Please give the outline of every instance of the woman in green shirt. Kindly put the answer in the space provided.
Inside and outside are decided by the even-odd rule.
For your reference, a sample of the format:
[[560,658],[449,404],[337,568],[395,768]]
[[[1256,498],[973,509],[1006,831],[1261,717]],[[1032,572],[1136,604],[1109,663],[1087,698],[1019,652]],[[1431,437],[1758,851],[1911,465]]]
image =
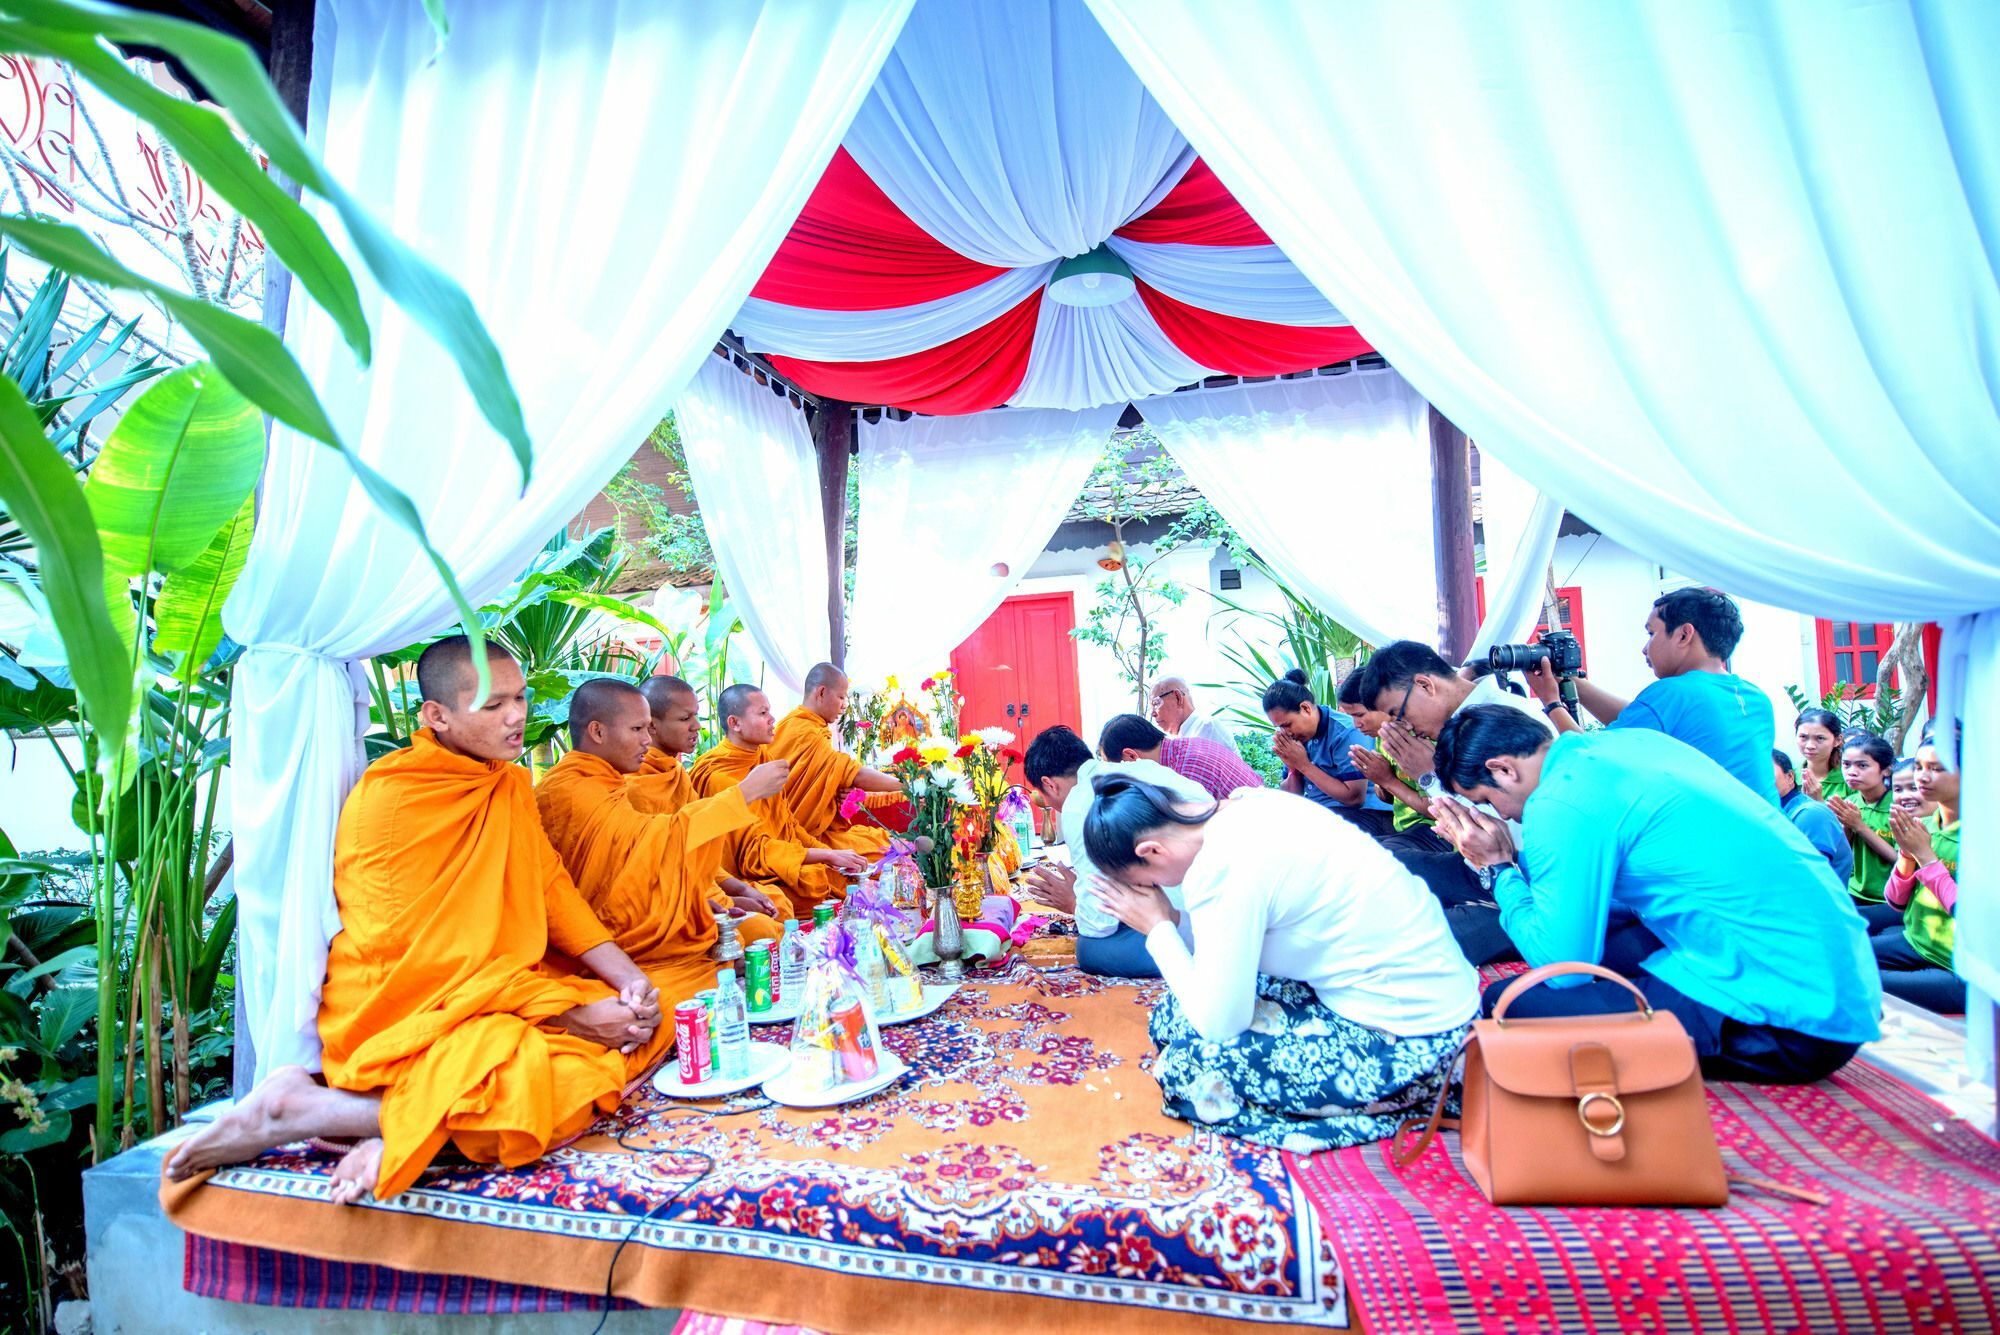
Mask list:
[[1849,790],[1841,774],[1841,738],[1845,727],[1839,717],[1831,711],[1821,708],[1802,711],[1795,720],[1795,735],[1799,753],[1804,763],[1798,775],[1800,785],[1812,799],[1823,801],[1838,796],[1849,796]]
[[1889,775],[1896,759],[1886,740],[1871,733],[1847,738],[1841,754],[1841,774],[1851,795],[1830,797],[1826,802],[1849,835],[1856,860],[1849,882],[1850,893],[1871,931],[1901,923],[1901,912],[1885,902],[1884,889],[1898,854],[1891,836],[1892,795]]
[[1953,971],[1955,943],[1956,872],[1959,842],[1959,783],[1957,773],[1945,767],[1927,736],[1916,757],[1916,774],[1925,795],[1939,804],[1931,819],[1920,819],[1905,810],[1892,814],[1892,831],[1901,856],[1884,889],[1887,903],[1905,908],[1901,931],[1886,927],[1871,938],[1885,991],[1940,1014],[1963,1014],[1966,1007],[1966,985]]

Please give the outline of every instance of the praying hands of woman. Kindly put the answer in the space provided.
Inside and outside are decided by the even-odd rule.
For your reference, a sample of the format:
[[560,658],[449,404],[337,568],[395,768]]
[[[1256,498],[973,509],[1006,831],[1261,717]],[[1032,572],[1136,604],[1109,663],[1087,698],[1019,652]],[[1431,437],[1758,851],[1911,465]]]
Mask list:
[[1091,877],[1088,890],[1102,907],[1123,924],[1145,936],[1161,922],[1177,922],[1177,913],[1163,892],[1156,887],[1131,885],[1119,880],[1102,876]]
[[1291,770],[1303,772],[1310,764],[1304,745],[1287,731],[1279,730],[1273,736],[1273,750],[1279,760]]
[[1836,796],[1825,799],[1825,804],[1849,833],[1860,832],[1866,824],[1858,808],[1850,801],[1841,797]]
[[1920,820],[1900,808],[1895,808],[1890,813],[1891,833],[1898,850],[1919,868],[1937,860],[1931,832]]
[[1472,867],[1483,869],[1514,863],[1516,854],[1512,835],[1504,821],[1450,797],[1437,797],[1432,800],[1431,809],[1438,834],[1449,841]]
[[1349,748],[1350,761],[1370,783],[1379,785],[1387,783],[1394,777],[1389,761],[1376,750],[1356,745]]

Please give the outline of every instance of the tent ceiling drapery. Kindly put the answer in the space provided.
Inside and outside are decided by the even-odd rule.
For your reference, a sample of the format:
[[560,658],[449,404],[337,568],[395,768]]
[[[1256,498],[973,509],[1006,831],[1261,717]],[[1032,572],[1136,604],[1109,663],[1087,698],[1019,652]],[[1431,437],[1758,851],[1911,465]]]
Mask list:
[[[952,416],[999,406],[1081,409],[1163,393],[1213,374],[1272,376],[1342,362],[1371,350],[1368,342],[1280,251],[1192,151],[1080,3],[917,7],[837,155],[731,326],[802,388],[842,399]],[[1100,308],[1066,305],[1048,291],[1058,263],[1101,246],[1131,269],[1133,293]]]

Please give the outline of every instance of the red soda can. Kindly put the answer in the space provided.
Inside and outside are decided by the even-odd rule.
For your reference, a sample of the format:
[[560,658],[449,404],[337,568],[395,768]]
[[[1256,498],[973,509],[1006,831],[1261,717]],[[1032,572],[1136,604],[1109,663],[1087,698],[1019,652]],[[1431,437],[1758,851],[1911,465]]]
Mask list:
[[859,1000],[849,1000],[833,1005],[829,1013],[829,1024],[832,1031],[843,1079],[849,1083],[870,1080],[877,1074],[879,1067],[865,1013]]
[[710,1027],[707,1007],[698,998],[679,1002],[675,1008],[676,1037],[678,1054],[678,1072],[681,1082],[686,1085],[702,1084],[713,1075],[710,1053]]

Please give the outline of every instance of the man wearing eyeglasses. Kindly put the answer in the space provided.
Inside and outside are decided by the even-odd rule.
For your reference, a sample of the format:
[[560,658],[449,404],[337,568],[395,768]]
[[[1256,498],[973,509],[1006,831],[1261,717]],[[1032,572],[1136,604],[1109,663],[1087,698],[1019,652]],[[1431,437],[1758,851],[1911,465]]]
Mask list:
[[[1553,736],[1556,730],[1537,701],[1506,691],[1499,675],[1487,674],[1471,680],[1426,644],[1401,640],[1379,649],[1367,663],[1360,690],[1361,701],[1390,716],[1380,729],[1377,745],[1429,798],[1440,794],[1434,758],[1435,740],[1449,719],[1464,709],[1484,704],[1501,705],[1524,713]],[[1452,846],[1431,830],[1420,830],[1392,836],[1384,842],[1406,867],[1424,881],[1445,907],[1448,926],[1469,959],[1475,966],[1518,955],[1500,924],[1489,878],[1473,870]]]
[[1151,689],[1149,710],[1154,723],[1168,735],[1212,741],[1226,747],[1234,747],[1234,738],[1224,725],[1194,709],[1191,689],[1184,679],[1170,676],[1156,680]]

